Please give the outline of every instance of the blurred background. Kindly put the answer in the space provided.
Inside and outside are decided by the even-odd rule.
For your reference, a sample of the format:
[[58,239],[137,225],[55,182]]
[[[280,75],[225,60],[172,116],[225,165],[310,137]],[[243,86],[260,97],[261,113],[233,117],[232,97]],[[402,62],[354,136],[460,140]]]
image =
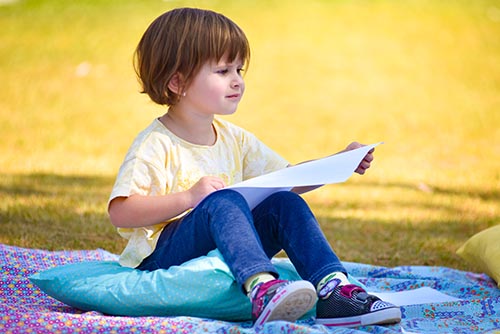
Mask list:
[[130,0],[44,1],[0,0],[0,242],[22,246],[54,249],[100,247],[119,253],[124,244],[116,235],[106,216],[106,202],[122,159],[135,135],[166,110],[142,96],[132,67],[132,53],[146,27],[164,11],[181,6],[201,7],[221,12],[236,22],[247,34],[253,54],[246,76],[246,93],[237,113],[227,119],[249,130],[292,163],[321,157],[337,152],[354,140],[364,143],[386,142],[377,148],[373,166],[365,176],[356,175],[343,185],[329,185],[306,196],[335,249],[344,260],[386,265],[420,264],[472,269],[455,255],[455,250],[472,234],[499,223],[500,167],[500,1],[351,0],[325,1],[190,1]]

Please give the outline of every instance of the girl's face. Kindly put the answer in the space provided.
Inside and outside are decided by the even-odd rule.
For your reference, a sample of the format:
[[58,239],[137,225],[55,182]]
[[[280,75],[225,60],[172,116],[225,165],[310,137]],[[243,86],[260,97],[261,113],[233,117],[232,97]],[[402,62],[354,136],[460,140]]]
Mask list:
[[227,57],[225,56],[218,62],[208,62],[203,65],[190,84],[186,91],[186,95],[181,98],[181,102],[186,106],[190,106],[192,110],[208,115],[228,115],[235,112],[245,90],[245,84],[242,76],[243,64],[239,59],[231,63],[227,61]]

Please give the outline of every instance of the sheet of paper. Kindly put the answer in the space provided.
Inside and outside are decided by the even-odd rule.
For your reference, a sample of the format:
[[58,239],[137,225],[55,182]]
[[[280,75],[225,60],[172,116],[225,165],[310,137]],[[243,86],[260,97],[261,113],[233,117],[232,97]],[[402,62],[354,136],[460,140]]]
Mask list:
[[394,304],[398,306],[413,305],[434,303],[449,302],[458,301],[461,299],[454,297],[450,296],[429,287],[424,287],[411,290],[398,292],[369,292],[369,293],[377,296],[383,300]]
[[283,190],[289,190],[294,187],[303,186],[309,186],[338,183],[345,182],[354,172],[362,160],[369,151],[381,143],[376,143],[353,150],[341,153],[320,159],[311,161],[280,170],[254,178],[230,186],[225,189],[232,189],[239,192],[245,197],[251,208],[253,208],[264,199],[275,192]]

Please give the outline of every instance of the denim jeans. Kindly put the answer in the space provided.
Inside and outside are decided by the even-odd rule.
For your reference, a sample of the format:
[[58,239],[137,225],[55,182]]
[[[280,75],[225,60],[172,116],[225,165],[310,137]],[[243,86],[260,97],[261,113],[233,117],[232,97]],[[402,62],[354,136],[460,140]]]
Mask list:
[[167,225],[162,232],[154,252],[139,265],[137,269],[146,270],[165,269],[206,254],[217,247],[238,283],[242,285],[252,275],[262,272],[268,272],[277,277],[277,272],[270,259],[280,251],[284,250],[302,278],[316,285],[324,276],[336,271],[347,272],[330,246],[313,214],[304,200],[296,193],[284,191],[275,193],[259,204],[255,209],[251,210],[242,195],[232,190],[222,190],[209,195],[193,210],[183,218]]

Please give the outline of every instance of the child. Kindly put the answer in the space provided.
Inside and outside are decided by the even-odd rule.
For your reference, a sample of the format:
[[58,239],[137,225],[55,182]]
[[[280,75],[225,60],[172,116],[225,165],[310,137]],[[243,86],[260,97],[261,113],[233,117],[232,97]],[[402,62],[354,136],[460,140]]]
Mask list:
[[[368,294],[361,288],[348,282],[346,271],[330,246],[308,206],[297,193],[309,190],[304,188],[273,194],[252,210],[240,194],[224,187],[244,180],[287,167],[288,163],[250,133],[226,121],[213,116],[234,114],[245,89],[242,72],[250,57],[248,42],[242,30],[225,16],[208,10],[180,8],[165,13],[156,19],[145,32],[136,49],[135,68],[145,93],[156,103],[168,106],[168,111],[138,135],[128,152],[118,174],[109,202],[109,218],[128,243],[120,259],[122,265],[147,270],[167,268],[204,255],[216,248],[220,251],[238,283],[251,300],[253,318],[257,326],[272,320],[296,321],[317,303],[317,322],[326,325],[360,325],[397,322],[401,316],[399,308]],[[281,250],[285,251],[303,280],[290,282],[278,279],[278,274],[270,259]],[[373,158],[370,151],[356,171],[362,175]],[[360,144],[352,143],[345,150],[357,148]]]

